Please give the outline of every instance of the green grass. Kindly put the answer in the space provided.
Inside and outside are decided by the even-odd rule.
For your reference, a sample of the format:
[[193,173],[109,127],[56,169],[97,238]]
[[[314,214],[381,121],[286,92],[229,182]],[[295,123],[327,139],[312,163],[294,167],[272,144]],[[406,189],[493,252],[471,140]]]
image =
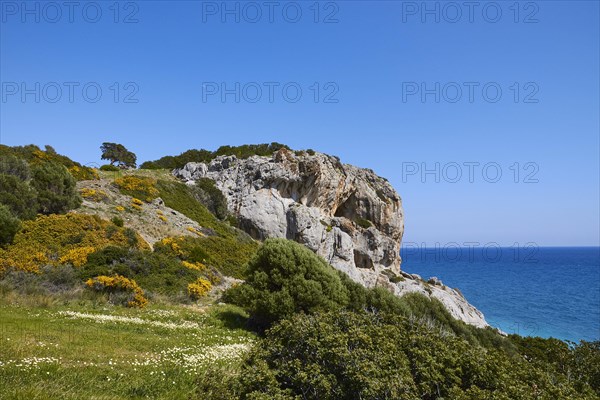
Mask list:
[[[7,296],[2,296],[0,303],[0,399],[122,399],[141,398],[186,399],[194,396],[198,378],[209,366],[222,365],[233,368],[240,363],[238,355],[251,346],[255,336],[242,328],[247,315],[234,306],[209,305],[204,307],[166,306],[153,305],[143,310],[107,306],[75,305],[45,307],[33,305],[18,305]],[[100,323],[90,318],[99,315],[125,318],[122,322],[108,321]]]
[[226,223],[220,221],[205,207],[196,200],[188,187],[182,183],[163,180],[159,180],[157,184],[157,188],[160,192],[159,196],[164,200],[166,206],[180,212],[198,223],[203,227],[209,228],[213,230],[217,233],[224,236],[230,236],[234,234],[233,229]]
[[128,175],[133,175],[137,176],[148,177],[165,180],[176,181],[176,178],[172,175],[171,170],[163,169],[150,170],[138,169],[132,170],[108,171],[98,170],[99,177],[102,179],[114,179]]
[[[166,206],[180,212],[198,223],[203,227],[211,229],[215,232],[216,236],[194,239],[194,246],[223,274],[237,278],[245,278],[245,267],[247,263],[257,251],[259,244],[244,232],[231,226],[226,222],[218,220],[208,209],[198,202],[185,184],[178,182],[171,182],[163,180],[158,180],[157,187]],[[199,257],[198,261],[202,261],[203,257]]]

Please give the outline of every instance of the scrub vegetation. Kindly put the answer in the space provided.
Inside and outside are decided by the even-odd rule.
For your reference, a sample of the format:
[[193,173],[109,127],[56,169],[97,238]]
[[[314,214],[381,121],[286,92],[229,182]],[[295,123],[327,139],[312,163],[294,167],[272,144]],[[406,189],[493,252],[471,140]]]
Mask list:
[[99,170],[80,165],[47,146],[0,147],[0,398],[5,399],[266,399],[483,399],[597,399],[600,395],[600,342],[571,343],[553,339],[501,335],[496,329],[478,329],[453,318],[440,302],[415,293],[397,297],[382,288],[366,289],[297,242],[271,238],[260,244],[235,227],[235,217],[228,213],[225,198],[209,179],[189,186],[175,180],[166,169],[183,166],[188,161],[207,162],[219,155],[270,155],[284,144],[225,146],[216,151],[194,150],[141,165],[146,169],[133,169],[137,156],[118,144],[104,143],[102,156],[112,164]]

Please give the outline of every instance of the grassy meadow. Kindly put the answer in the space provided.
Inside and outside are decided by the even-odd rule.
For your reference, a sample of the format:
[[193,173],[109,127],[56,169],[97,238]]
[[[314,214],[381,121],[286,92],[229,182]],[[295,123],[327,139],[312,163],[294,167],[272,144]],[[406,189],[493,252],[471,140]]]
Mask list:
[[254,335],[241,328],[247,316],[239,309],[231,305],[181,306],[152,305],[145,309],[130,309],[103,304],[73,304],[48,306],[30,298],[15,299],[9,294],[0,298],[0,399],[116,399],[149,398],[171,399],[202,398],[202,394],[195,392],[196,382],[208,366],[218,365],[233,370],[254,340]]

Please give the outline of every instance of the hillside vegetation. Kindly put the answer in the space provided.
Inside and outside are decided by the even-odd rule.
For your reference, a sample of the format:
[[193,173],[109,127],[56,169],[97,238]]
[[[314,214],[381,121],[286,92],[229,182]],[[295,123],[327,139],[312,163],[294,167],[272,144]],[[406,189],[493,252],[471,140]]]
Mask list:
[[[479,329],[452,318],[441,303],[415,293],[398,298],[382,288],[366,290],[300,244],[277,238],[258,243],[236,227],[235,219],[228,215],[224,197],[209,179],[188,187],[163,169],[127,169],[137,158],[128,150],[106,142],[103,151],[121,150],[105,155],[112,165],[98,170],[86,168],[49,148],[0,146],[0,339],[0,399],[128,399],[133,398],[190,399],[597,399],[600,394],[600,342],[567,343],[555,339],[504,337],[492,329]],[[244,157],[256,154],[269,155],[283,144],[223,147],[215,152],[199,150],[141,165],[150,168],[172,168],[188,161],[206,161],[223,153]]]
[[238,158],[244,159],[255,155],[264,156],[269,156],[283,148],[290,150],[288,146],[275,142],[268,144],[233,146],[222,146],[215,151],[211,151],[203,149],[196,150],[194,149],[184,152],[177,156],[165,156],[158,160],[144,162],[140,167],[144,169],[170,169],[181,168],[189,162],[202,162],[207,163],[219,156],[229,156],[234,155]]

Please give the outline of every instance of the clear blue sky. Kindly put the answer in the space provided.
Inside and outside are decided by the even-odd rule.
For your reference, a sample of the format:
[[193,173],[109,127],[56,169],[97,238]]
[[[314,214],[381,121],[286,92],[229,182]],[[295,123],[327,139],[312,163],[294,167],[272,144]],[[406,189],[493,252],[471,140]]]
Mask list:
[[[98,146],[104,141],[119,141],[137,153],[139,161],[177,154],[190,148],[214,149],[221,145],[279,141],[298,149],[311,148],[340,156],[343,162],[369,167],[390,180],[403,198],[406,217],[405,241],[434,243],[494,242],[505,244],[534,242],[540,245],[599,245],[599,222],[599,7],[597,1],[563,1],[513,2],[478,2],[471,15],[468,8],[457,9],[444,3],[428,2],[429,10],[438,7],[439,15],[423,13],[421,2],[367,1],[320,2],[316,24],[314,2],[277,2],[270,20],[268,5],[230,2],[228,8],[240,7],[238,23],[235,13],[222,15],[222,2],[121,2],[115,15],[114,2],[81,2],[73,11],[63,4],[60,11],[44,2],[27,2],[28,14],[20,2],[1,1],[0,69],[2,85],[0,142],[7,145],[47,144],[82,163],[100,162]],[[208,92],[224,82],[230,90],[240,83],[240,100],[237,104],[233,93],[224,98]],[[406,175],[416,167],[433,169],[440,162],[440,183],[432,176]],[[489,183],[482,175],[482,165],[493,162],[485,178],[493,180],[498,165],[503,173],[499,182]],[[421,99],[421,82],[431,89],[440,83],[440,102],[431,93]],[[478,162],[472,184],[465,163]],[[302,88],[302,99],[292,104],[296,86]],[[271,103],[266,82],[276,82]],[[466,82],[476,82],[471,103]],[[453,184],[456,167],[461,166],[463,176]],[[95,87],[102,88],[102,97],[94,103]],[[257,92],[255,83],[263,88],[262,96],[253,104]],[[493,103],[497,86],[502,90],[502,98]],[[521,173],[514,184],[515,161]],[[316,81],[319,88],[319,102],[314,101]],[[298,8],[303,12],[298,22],[293,23]],[[23,82],[31,92],[22,98]],[[286,101],[281,90],[288,83],[288,89]],[[69,100],[69,84],[73,89],[73,102]],[[115,81],[120,88],[115,104]],[[88,83],[87,97],[83,97],[82,88]],[[35,83],[40,82],[37,104]],[[457,96],[456,87],[462,87],[462,96]],[[254,5],[262,7],[258,18]],[[59,98],[55,87],[63,87]]]

